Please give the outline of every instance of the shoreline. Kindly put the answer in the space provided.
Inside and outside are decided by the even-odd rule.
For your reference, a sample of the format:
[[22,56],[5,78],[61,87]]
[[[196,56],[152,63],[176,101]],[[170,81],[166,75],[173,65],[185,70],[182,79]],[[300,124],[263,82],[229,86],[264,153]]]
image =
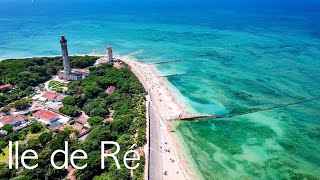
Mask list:
[[[173,159],[178,160],[178,166],[179,170],[182,170],[184,175],[183,179],[195,179],[195,174],[192,168],[189,166],[179,145],[179,139],[173,130],[172,125],[169,123],[174,119],[191,116],[191,113],[187,112],[185,109],[175,96],[165,80],[160,76],[152,65],[137,60],[132,57],[128,56],[121,56],[117,58],[119,58],[128,65],[129,65],[132,71],[137,77],[144,87],[149,93],[156,110],[157,110],[163,124],[161,133],[166,141],[166,147],[173,150],[172,157]],[[170,161],[163,158],[163,167],[171,167]],[[168,179],[178,179],[182,179],[181,176],[177,177],[168,175]],[[167,179],[165,176],[164,179]]]
[[172,139],[173,147],[174,145],[174,150],[177,156],[178,156],[179,162],[180,165],[186,175],[186,179],[196,179],[197,176],[196,175],[195,169],[191,168],[192,167],[188,164],[187,157],[186,159],[187,154],[183,152],[182,147],[182,146],[178,145],[184,142],[179,142],[183,140],[180,140],[178,134],[173,131],[173,129],[172,124],[169,123],[167,124],[170,131],[169,133]]
[[127,56],[120,56],[116,58],[118,58],[130,66],[133,72],[138,78],[145,88],[149,92],[152,97],[152,101],[153,101],[158,110],[161,114],[162,118],[166,120],[170,120],[193,116],[192,114],[185,110],[185,109],[173,93],[171,89],[164,80],[158,73],[152,65],[137,60],[131,57]]

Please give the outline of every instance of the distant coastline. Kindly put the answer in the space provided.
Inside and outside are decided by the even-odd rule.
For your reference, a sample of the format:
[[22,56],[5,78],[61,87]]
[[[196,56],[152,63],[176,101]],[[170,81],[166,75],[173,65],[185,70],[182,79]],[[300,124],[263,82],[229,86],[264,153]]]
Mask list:
[[[57,54],[59,55],[48,55],[32,56],[25,56],[21,57],[5,58],[0,58],[0,61],[7,60],[22,59],[32,58],[36,58],[51,57],[58,57],[62,55]],[[72,56],[89,56],[98,57],[102,57],[106,55],[89,54],[75,54],[73,55],[69,55]]]

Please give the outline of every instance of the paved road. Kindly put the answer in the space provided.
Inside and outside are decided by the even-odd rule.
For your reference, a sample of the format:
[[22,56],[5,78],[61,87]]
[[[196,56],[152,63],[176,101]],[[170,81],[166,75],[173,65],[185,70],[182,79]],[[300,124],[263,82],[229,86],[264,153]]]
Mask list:
[[160,149],[161,138],[160,135],[160,118],[154,109],[152,105],[151,104],[149,109],[150,119],[150,139],[149,143],[150,153],[149,159],[150,157],[149,163],[150,161],[149,168],[149,179],[152,180],[162,180],[163,178],[162,156]]

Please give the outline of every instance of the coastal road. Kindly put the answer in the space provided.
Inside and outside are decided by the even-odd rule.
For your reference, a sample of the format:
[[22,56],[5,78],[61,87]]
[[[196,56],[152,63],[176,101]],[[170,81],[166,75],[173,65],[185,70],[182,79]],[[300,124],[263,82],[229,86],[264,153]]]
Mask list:
[[163,178],[162,156],[161,150],[160,148],[161,144],[160,119],[153,106],[151,101],[149,105],[149,128],[150,132],[149,141],[149,154],[150,152],[149,159],[149,175],[148,179],[151,180],[162,180]]

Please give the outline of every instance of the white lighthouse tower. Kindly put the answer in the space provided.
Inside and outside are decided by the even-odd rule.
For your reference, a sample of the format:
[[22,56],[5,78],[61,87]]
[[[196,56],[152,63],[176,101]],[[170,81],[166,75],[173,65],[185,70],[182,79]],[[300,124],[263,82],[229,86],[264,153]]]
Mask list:
[[63,64],[64,70],[66,75],[70,75],[71,73],[71,69],[69,60],[68,51],[67,44],[67,40],[66,40],[64,35],[61,35],[60,41],[62,53],[63,60]]

